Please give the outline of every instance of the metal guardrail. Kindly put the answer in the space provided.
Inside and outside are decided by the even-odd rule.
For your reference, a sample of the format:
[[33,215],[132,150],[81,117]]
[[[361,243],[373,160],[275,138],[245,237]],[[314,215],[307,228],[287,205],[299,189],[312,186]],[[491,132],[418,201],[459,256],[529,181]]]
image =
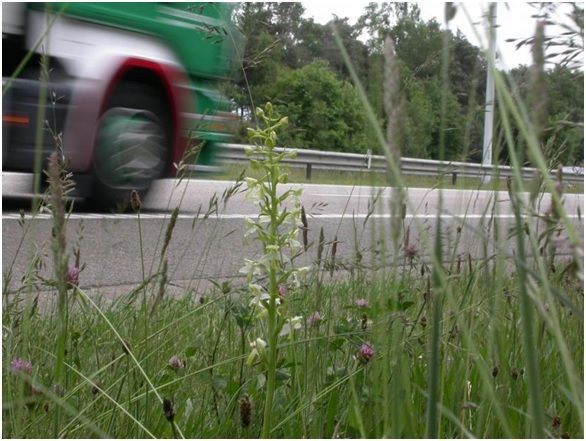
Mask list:
[[[296,158],[282,161],[286,164],[298,167],[305,167],[307,176],[311,178],[311,169],[317,169],[343,171],[356,171],[385,172],[387,167],[385,157],[381,155],[346,153],[298,149]],[[403,174],[419,176],[437,176],[441,174],[451,176],[453,183],[459,177],[466,177],[481,178],[485,176],[493,176],[497,168],[500,178],[512,177],[514,173],[511,166],[485,166],[481,164],[451,161],[442,162],[434,160],[411,158],[401,158],[401,170]],[[221,143],[216,151],[216,158],[221,161],[234,163],[247,162],[248,158],[244,152],[245,145],[237,144]],[[565,182],[584,183],[584,169],[569,170],[563,170],[563,178]],[[535,176],[536,169],[524,167],[522,171],[524,179],[530,179]],[[280,152],[292,150],[276,146],[275,151]],[[555,177],[557,171],[551,171],[551,176]]]

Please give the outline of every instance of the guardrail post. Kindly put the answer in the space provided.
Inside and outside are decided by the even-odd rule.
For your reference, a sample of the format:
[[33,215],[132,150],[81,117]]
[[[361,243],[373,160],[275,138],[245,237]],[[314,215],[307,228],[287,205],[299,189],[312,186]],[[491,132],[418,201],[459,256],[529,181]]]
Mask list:
[[312,165],[311,163],[307,163],[306,166],[306,178],[307,180],[311,180],[312,172]]
[[372,152],[369,148],[367,151],[367,169],[371,169],[372,156]]
[[453,172],[452,175],[452,185],[455,186],[457,181],[457,172]]

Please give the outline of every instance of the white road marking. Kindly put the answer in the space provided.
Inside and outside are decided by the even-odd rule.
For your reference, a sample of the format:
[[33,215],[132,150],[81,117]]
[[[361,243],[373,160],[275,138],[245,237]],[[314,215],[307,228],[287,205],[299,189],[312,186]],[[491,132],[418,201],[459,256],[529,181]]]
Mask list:
[[[284,186],[305,188],[309,189],[314,188],[332,188],[340,190],[350,190],[355,192],[360,190],[377,191],[389,191],[394,187],[386,186],[345,185],[331,184],[299,183],[289,183]],[[197,179],[193,178],[183,180],[188,181],[193,185],[198,183],[213,184],[218,185],[218,183],[234,185],[236,181],[215,180],[203,179]],[[469,192],[494,193],[494,190],[480,189],[461,189],[443,188],[442,192]],[[408,192],[439,192],[439,187],[434,188],[408,187],[403,188]],[[175,181],[172,179],[166,178],[168,179],[162,179],[156,182]],[[505,190],[500,190],[496,192],[508,194]],[[330,194],[326,194],[327,197],[333,194]],[[340,196],[340,194],[334,194],[335,195]],[[348,196],[349,194],[344,195]]]
[[[69,220],[125,220],[132,219],[137,220],[137,216],[133,214],[102,214],[74,213],[69,216]],[[387,219],[392,217],[391,214],[373,214],[369,215],[365,213],[353,214],[324,214],[308,215],[313,219],[341,219],[345,218],[350,219],[363,219],[367,217],[381,219]],[[439,215],[440,219],[481,219],[485,218],[510,219],[514,219],[516,215],[512,214],[484,215],[485,214],[449,214],[445,213]],[[256,214],[252,215],[244,214],[221,214],[217,215],[211,215],[206,219],[213,220],[224,220],[254,218],[258,217]],[[162,213],[141,213],[140,220],[147,220],[166,219],[170,218],[170,214]],[[406,214],[405,219],[434,219],[438,217],[437,214]],[[47,220],[53,217],[48,214],[39,214],[33,217],[31,214],[24,214],[24,220],[30,220],[34,218],[38,220]],[[2,214],[2,220],[17,220],[21,218],[21,215],[17,213]],[[196,214],[179,214],[177,219],[184,219],[193,220]],[[576,214],[568,214],[567,217],[573,219],[583,218]],[[204,216],[200,215],[198,219],[203,220]]]

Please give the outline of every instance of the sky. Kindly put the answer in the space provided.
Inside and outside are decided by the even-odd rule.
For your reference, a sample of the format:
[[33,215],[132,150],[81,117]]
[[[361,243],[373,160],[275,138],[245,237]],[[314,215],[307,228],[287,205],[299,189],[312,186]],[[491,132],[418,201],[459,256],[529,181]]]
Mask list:
[[[502,57],[498,62],[499,67],[507,70],[522,64],[531,65],[531,55],[528,47],[523,47],[516,51],[514,43],[506,42],[505,39],[516,38],[526,38],[534,35],[536,20],[531,17],[537,10],[524,2],[517,2],[498,2],[496,10],[498,28],[496,33],[497,49]],[[488,10],[488,2],[473,2],[455,3],[458,8],[456,16],[450,23],[450,28],[455,34],[459,28],[464,34],[469,42],[479,47],[486,47],[486,21],[482,18]],[[363,12],[368,2],[360,0],[352,1],[324,1],[302,2],[306,12],[304,17],[313,17],[315,21],[324,24],[335,14],[341,18],[348,17],[351,24],[355,23],[357,19]],[[444,3],[437,1],[418,2],[423,20],[435,19],[443,25]],[[482,23],[477,29],[483,40],[477,39],[469,20],[464,12],[465,7],[473,23]],[[560,32],[559,28],[546,28],[546,35],[550,35],[554,32]],[[570,8],[563,10],[567,12]]]

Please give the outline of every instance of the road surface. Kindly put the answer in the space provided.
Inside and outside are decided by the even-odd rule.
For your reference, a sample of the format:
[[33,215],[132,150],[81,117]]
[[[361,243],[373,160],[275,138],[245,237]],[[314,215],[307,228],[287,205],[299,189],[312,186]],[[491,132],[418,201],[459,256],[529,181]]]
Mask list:
[[[107,295],[127,292],[142,282],[141,246],[146,275],[154,273],[159,265],[162,241],[172,209],[179,205],[180,212],[168,251],[169,291],[174,293],[203,292],[209,285],[208,280],[238,279],[244,259],[258,256],[259,245],[243,239],[245,217],[256,216],[255,204],[246,199],[241,186],[224,202],[222,195],[235,187],[231,181],[187,180],[180,182],[167,179],[156,182],[151,192],[144,201],[140,221],[142,240],[139,235],[138,216],[134,214],[99,214],[80,212],[71,214],[67,227],[67,242],[70,250],[76,243],[80,243],[81,261],[86,265],[80,276],[80,287]],[[428,260],[434,239],[439,211],[442,223],[441,234],[447,261],[468,258],[480,259],[495,253],[514,254],[514,241],[506,240],[506,234],[515,225],[508,192],[457,190],[443,189],[441,211],[439,204],[439,190],[407,189],[408,203],[404,224],[409,230],[410,242],[416,245],[418,252],[416,262]],[[324,230],[326,241],[338,240],[336,262],[340,269],[351,268],[360,253],[363,266],[374,267],[381,265],[381,249],[390,249],[390,201],[393,196],[390,188],[380,188],[303,184],[291,184],[303,188],[302,202],[308,214],[308,241],[311,245],[307,253],[299,257],[299,265],[310,265],[315,262],[320,229]],[[4,285],[11,291],[19,289],[33,254],[40,257],[40,275],[48,279],[52,276],[52,253],[50,245],[52,222],[49,215],[42,214],[33,219],[27,214],[22,222],[18,213],[3,212],[2,241]],[[564,196],[564,205],[578,237],[583,241],[583,195],[569,194]],[[496,244],[493,239],[493,219],[498,225],[504,239]],[[550,207],[549,195],[543,195],[540,201],[541,213]],[[571,250],[566,242],[561,241],[559,252],[568,254]],[[527,223],[531,226],[544,224],[534,218],[526,218]]]

